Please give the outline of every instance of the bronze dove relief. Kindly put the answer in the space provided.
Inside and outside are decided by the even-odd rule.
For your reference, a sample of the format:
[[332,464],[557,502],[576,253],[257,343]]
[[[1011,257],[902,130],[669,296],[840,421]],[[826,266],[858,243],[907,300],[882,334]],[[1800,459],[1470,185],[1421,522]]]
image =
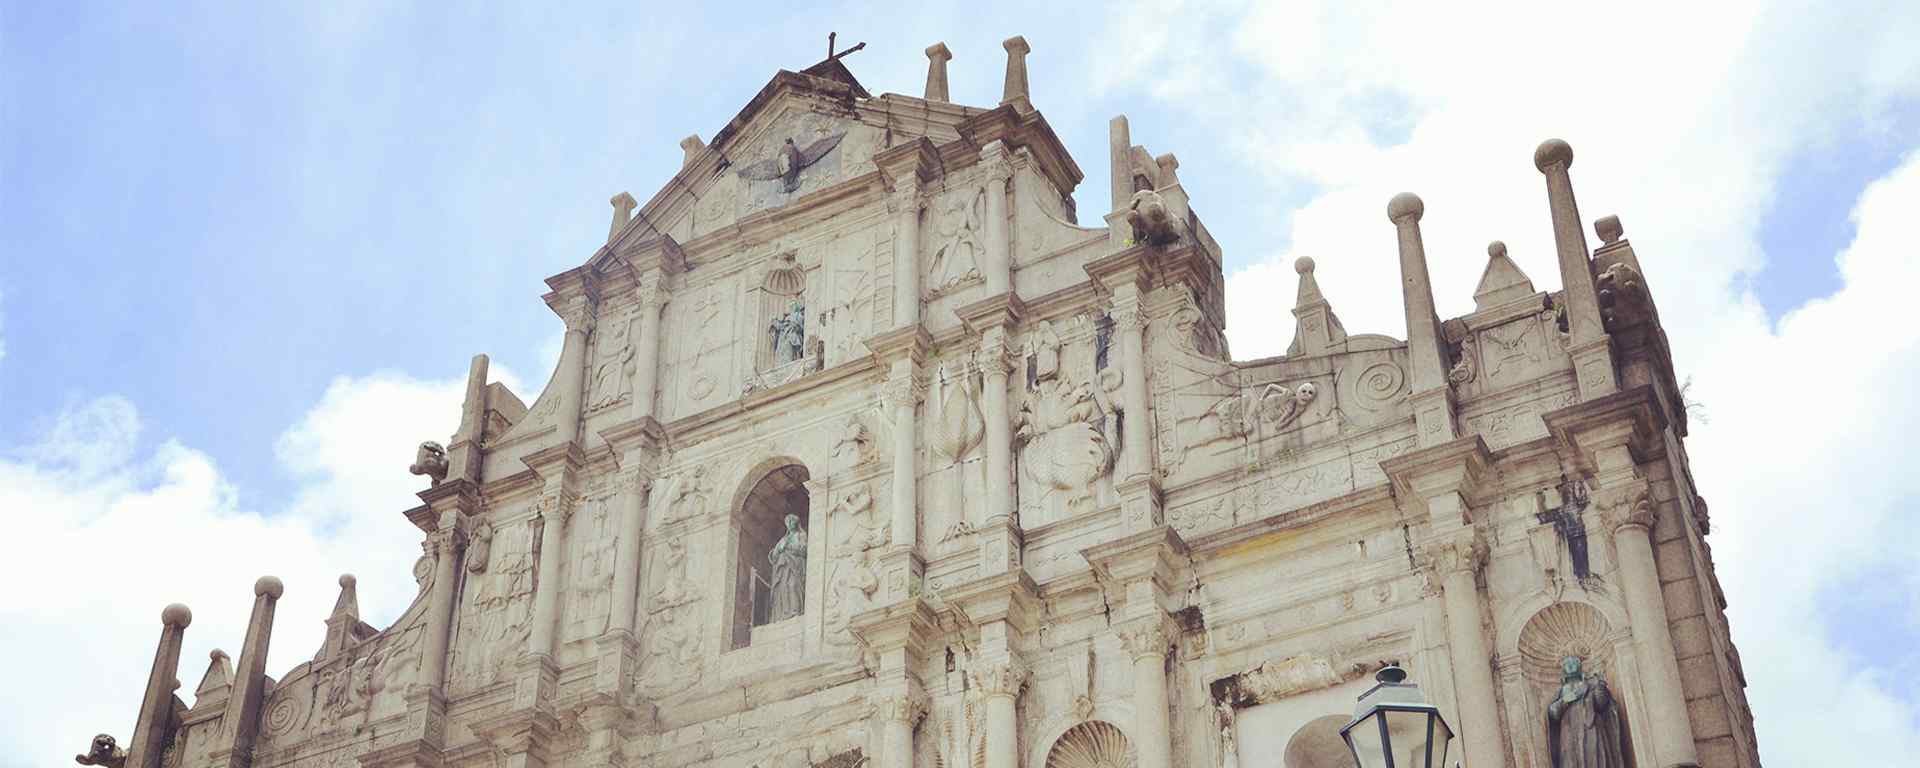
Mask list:
[[836,147],[846,134],[842,132],[819,139],[802,148],[798,147],[792,138],[787,138],[772,158],[766,159],[738,169],[737,174],[742,178],[750,180],[782,180],[782,192],[791,193],[800,187],[799,176],[801,171],[817,162]]

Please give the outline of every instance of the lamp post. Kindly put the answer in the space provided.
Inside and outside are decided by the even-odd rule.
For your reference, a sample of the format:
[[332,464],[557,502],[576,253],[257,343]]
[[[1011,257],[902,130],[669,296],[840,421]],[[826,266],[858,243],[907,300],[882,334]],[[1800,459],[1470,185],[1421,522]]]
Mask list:
[[1340,731],[1359,768],[1450,768],[1446,758],[1454,735],[1435,706],[1427,703],[1415,684],[1404,682],[1408,674],[1397,666],[1389,665],[1376,672],[1377,684],[1359,697],[1354,718]]

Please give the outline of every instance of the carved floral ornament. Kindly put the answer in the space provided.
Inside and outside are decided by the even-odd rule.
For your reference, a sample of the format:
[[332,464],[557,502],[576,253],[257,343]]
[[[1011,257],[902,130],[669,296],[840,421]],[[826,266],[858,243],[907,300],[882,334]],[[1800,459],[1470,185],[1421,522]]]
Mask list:
[[1136,659],[1153,656],[1163,656],[1168,652],[1173,634],[1162,620],[1152,619],[1119,627],[1117,632],[1123,647],[1130,656]]

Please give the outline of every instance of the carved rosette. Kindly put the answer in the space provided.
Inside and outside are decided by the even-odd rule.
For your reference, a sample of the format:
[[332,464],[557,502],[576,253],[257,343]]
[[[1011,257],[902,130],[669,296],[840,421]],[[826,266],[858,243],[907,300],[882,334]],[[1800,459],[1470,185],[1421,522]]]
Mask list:
[[1169,650],[1174,633],[1170,631],[1165,621],[1160,619],[1150,619],[1119,627],[1117,633],[1125,651],[1136,661],[1145,658],[1163,658]]
[[1468,529],[1428,543],[1422,547],[1418,559],[1418,565],[1430,584],[1436,589],[1449,577],[1463,572],[1470,575],[1478,574],[1487,561],[1489,552],[1485,538],[1476,530]]
[[870,701],[874,717],[883,722],[903,722],[911,729],[930,712],[930,698],[920,690],[902,691],[874,695]]
[[1636,480],[1630,483],[1593,491],[1591,495],[1592,502],[1607,530],[1618,533],[1628,528],[1637,527],[1650,532],[1656,519],[1652,505],[1647,484],[1644,480]]
[[1010,658],[1005,660],[981,662],[974,664],[967,672],[975,693],[983,697],[1002,696],[1017,696],[1029,680],[1029,669],[1017,659]]

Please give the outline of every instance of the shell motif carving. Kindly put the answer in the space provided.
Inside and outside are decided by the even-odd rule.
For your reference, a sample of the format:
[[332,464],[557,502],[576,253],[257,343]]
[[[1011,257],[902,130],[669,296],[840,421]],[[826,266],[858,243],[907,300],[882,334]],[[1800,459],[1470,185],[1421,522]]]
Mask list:
[[1536,613],[1522,629],[1518,642],[1518,648],[1528,682],[1536,689],[1557,690],[1561,674],[1560,662],[1566,655],[1578,656],[1584,661],[1588,672],[1612,674],[1614,658],[1613,643],[1608,639],[1613,630],[1598,610],[1584,603],[1560,602],[1549,606]]
[[962,375],[943,383],[946,391],[941,399],[940,413],[936,422],[935,449],[950,461],[957,462],[965,458],[980,442],[984,434],[985,422],[970,390],[968,376]]
[[1048,753],[1045,764],[1046,768],[1133,768],[1138,762],[1129,740],[1116,725],[1103,721],[1090,721],[1073,726],[1058,739]]

